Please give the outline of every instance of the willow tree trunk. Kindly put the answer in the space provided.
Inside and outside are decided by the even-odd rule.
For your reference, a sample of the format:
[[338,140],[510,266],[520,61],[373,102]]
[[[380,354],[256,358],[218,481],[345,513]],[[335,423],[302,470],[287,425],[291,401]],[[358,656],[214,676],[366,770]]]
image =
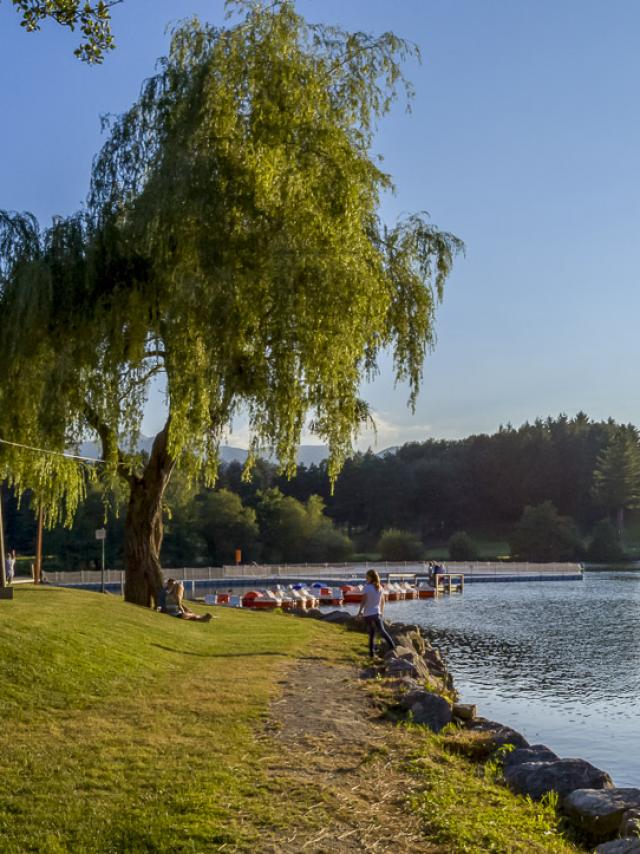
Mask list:
[[133,475],[129,478],[130,496],[125,524],[124,558],[125,562],[125,583],[124,596],[126,601],[148,607],[156,604],[159,591],[163,583],[160,560],[160,552],[163,536],[163,522],[162,513],[163,497],[174,466],[174,461],[167,452],[168,424],[155,438],[148,463],[142,476]]

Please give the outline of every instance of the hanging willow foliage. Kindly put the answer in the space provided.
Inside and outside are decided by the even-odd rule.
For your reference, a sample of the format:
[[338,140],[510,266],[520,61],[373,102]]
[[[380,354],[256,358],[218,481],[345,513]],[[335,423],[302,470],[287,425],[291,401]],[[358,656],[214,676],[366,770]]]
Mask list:
[[[167,454],[194,470],[203,467],[215,479],[220,440],[239,406],[249,414],[254,450],[269,445],[289,472],[307,419],[330,451],[329,475],[335,478],[369,410],[358,392],[363,378],[374,374],[381,351],[392,350],[397,380],[408,381],[412,405],[420,385],[424,358],[434,339],[434,313],[460,242],[416,214],[389,228],[379,220],[380,195],[393,186],[370,151],[377,120],[387,112],[399,91],[412,94],[400,68],[417,49],[389,32],[377,37],[306,23],[289,0],[274,3],[240,2],[242,22],[221,30],[190,20],[174,30],[170,50],[129,111],[109,124],[109,137],[95,161],[86,211],[41,233],[31,217],[4,214],[0,219],[0,380],[1,386],[0,435],[61,450],[93,431],[102,439],[105,475],[143,476],[142,462],[128,453],[136,444],[150,380],[160,372],[166,377],[169,412]],[[77,481],[64,468],[56,475],[69,491],[68,506],[78,500]],[[11,456],[13,478],[29,486],[34,472]]]

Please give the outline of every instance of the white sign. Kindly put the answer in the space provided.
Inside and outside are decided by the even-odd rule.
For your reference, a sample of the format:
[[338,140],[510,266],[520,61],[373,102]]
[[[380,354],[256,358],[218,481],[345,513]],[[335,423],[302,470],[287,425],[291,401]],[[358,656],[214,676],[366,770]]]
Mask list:
[[95,532],[95,539],[98,540],[105,540],[107,532],[106,533],[106,528],[100,528],[102,529],[97,529]]

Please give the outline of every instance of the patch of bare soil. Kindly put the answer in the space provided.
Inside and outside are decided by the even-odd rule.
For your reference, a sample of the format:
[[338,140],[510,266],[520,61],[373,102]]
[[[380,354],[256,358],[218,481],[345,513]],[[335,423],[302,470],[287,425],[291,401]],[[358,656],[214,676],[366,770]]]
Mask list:
[[277,791],[281,786],[283,795],[289,794],[292,802],[297,797],[309,808],[297,819],[295,830],[288,830],[264,840],[260,851],[293,853],[346,852],[434,852],[446,850],[429,844],[423,834],[419,820],[409,811],[406,802],[417,784],[404,768],[410,746],[407,734],[383,720],[361,683],[353,666],[335,665],[316,659],[304,659],[291,669],[282,683],[282,694],[272,705],[267,734],[277,757],[270,762],[267,772]]

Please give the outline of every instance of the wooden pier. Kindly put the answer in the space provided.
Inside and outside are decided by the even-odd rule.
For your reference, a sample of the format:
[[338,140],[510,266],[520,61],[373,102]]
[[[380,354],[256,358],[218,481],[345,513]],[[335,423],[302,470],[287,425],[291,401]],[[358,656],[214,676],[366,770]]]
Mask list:
[[463,593],[464,589],[464,573],[436,573],[433,577],[433,584],[436,595],[459,593]]

